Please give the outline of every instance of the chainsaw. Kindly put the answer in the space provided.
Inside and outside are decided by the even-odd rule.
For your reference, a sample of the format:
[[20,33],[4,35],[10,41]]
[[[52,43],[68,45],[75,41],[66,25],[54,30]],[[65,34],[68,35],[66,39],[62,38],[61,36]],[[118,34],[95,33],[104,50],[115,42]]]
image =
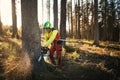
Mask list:
[[42,58],[47,57],[50,55],[49,48],[45,47],[42,47],[41,50],[41,54],[39,58],[38,57],[38,62],[40,62]]

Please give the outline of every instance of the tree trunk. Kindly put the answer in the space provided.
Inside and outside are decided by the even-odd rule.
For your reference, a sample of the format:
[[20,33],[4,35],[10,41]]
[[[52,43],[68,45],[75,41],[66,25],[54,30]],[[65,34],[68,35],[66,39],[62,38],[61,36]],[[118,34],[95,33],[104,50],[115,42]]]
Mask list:
[[104,17],[104,37],[105,39],[103,40],[107,41],[108,39],[108,30],[107,19],[106,20],[107,16],[107,8],[106,10],[107,6],[107,0],[105,0],[105,10],[104,14],[105,12]]
[[75,36],[74,34],[76,40],[78,36],[78,23],[77,25],[78,21],[77,18],[78,20],[78,14],[77,7],[77,3],[75,3]]
[[50,0],[47,0],[47,20],[50,21]]
[[54,28],[57,29],[58,29],[58,0],[54,0],[54,7],[53,5],[54,11]]
[[72,8],[72,0],[71,1],[71,34],[73,38],[73,19]]
[[68,23],[67,28],[68,26],[68,34],[70,34],[70,23],[69,18],[69,14],[70,8],[69,10],[70,4],[68,2],[67,7],[67,12],[66,10],[67,15],[67,19]]
[[78,0],[78,33],[76,34],[78,34],[77,38],[80,39],[81,38],[80,31],[80,0]]
[[[67,0],[61,0],[61,14],[60,18],[61,16],[60,23],[60,31],[61,37],[62,39],[66,39],[66,4]],[[65,46],[65,42],[64,41],[63,46]]]
[[92,12],[91,25],[91,38],[93,41],[94,37],[94,5],[93,0],[92,1]]
[[37,10],[37,0],[21,0],[21,4],[22,18],[22,47],[23,51],[26,51],[30,57],[32,65],[33,65],[33,69],[32,70],[33,74],[34,74],[46,71],[46,69],[44,65],[44,64],[44,60],[42,60],[43,62],[39,63],[38,64],[38,59],[40,55],[40,31],[38,23]]
[[81,6],[82,12],[82,20],[81,24],[82,22],[81,29],[81,38],[85,37],[83,35],[83,33],[84,29],[83,31],[84,27],[83,29],[84,25],[84,7],[83,0],[81,0],[81,4],[82,8]]
[[98,27],[99,29],[98,24],[98,0],[94,0],[94,43],[97,47],[99,44],[99,30]]
[[70,37],[71,32],[70,27],[70,13],[71,9],[70,11],[71,7],[71,4],[70,1],[67,5],[67,16],[68,26],[67,24],[68,30],[68,34]]
[[42,0],[42,26],[44,22],[44,0]]
[[12,31],[13,29],[12,34],[12,38],[18,38],[17,25],[16,12],[15,0],[12,0]]
[[120,22],[118,23],[119,29],[119,44],[120,42]]
[[89,39],[89,28],[90,30],[89,25],[89,11],[88,13],[89,8],[89,4],[88,0],[86,0],[86,9],[87,7],[86,12],[86,21],[87,33],[86,38]]
[[[3,30],[2,30],[1,14],[0,14],[0,36],[2,36],[3,33]],[[1,13],[1,12],[0,12]]]

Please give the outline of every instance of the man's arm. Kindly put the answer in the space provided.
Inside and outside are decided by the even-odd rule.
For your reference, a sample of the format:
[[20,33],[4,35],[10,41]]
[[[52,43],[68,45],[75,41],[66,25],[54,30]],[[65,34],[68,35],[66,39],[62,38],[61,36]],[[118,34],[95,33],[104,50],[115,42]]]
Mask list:
[[56,36],[58,32],[57,30],[54,30],[51,35],[49,39],[49,41],[48,39],[45,45],[47,47],[53,42],[56,37]]

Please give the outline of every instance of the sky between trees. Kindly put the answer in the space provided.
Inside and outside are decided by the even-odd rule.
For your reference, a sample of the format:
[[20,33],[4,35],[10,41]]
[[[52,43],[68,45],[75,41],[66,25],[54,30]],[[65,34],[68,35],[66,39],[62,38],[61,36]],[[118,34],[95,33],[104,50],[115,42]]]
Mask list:
[[[0,0],[0,4],[1,18],[3,24],[6,25],[10,25],[11,27],[12,23],[12,11],[11,6],[12,8],[11,4],[11,0]],[[47,0],[43,0],[43,10],[42,9],[42,0],[38,0],[38,18],[39,24],[41,24],[46,21],[47,21],[47,3],[46,5]],[[16,0],[16,6],[17,20],[17,27],[19,28],[21,25],[21,7],[20,3],[21,5],[21,0]],[[50,5],[50,21],[53,22],[53,0],[51,0]],[[60,1],[62,0],[58,0],[58,7],[59,9],[60,7]],[[59,10],[58,8],[58,12],[59,14],[58,14],[60,18],[60,8]],[[42,14],[42,10],[43,11],[43,15]],[[43,21],[42,19],[42,15],[43,17]],[[74,0],[73,1],[74,3]]]

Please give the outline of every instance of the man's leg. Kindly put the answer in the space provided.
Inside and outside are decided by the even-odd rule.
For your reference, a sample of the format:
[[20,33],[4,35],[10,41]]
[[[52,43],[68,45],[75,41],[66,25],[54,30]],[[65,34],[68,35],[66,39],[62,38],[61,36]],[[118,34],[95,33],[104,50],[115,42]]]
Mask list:
[[56,50],[58,62],[58,68],[61,68],[62,64],[62,45],[57,45]]
[[50,59],[52,64],[56,64],[55,62],[54,55],[53,57],[55,50],[54,46],[51,46],[50,49]]

